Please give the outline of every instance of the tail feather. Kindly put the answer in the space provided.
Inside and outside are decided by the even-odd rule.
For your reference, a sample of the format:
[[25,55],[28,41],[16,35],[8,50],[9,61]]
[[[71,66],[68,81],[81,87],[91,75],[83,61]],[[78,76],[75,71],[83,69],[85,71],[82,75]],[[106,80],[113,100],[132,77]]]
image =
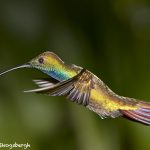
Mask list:
[[147,125],[150,125],[150,103],[146,102],[139,102],[139,108],[135,110],[121,110],[121,113],[123,114],[123,118],[124,117],[131,120]]

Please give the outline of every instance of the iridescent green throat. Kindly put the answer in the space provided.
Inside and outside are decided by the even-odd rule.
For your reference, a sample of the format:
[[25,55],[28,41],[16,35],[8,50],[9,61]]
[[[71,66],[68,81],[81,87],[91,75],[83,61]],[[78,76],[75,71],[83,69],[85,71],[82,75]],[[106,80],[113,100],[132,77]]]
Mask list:
[[67,80],[67,79],[71,78],[77,74],[77,71],[71,67],[69,66],[64,65],[66,64],[62,64],[58,66],[53,66],[52,68],[44,69],[40,69],[41,71],[47,74],[53,78],[59,81]]

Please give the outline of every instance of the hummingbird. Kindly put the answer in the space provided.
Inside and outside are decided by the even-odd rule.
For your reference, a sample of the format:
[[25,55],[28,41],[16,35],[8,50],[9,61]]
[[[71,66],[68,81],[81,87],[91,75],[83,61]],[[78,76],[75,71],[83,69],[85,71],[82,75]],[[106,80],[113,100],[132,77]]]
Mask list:
[[37,79],[32,81],[38,86],[36,89],[25,91],[26,92],[31,92],[45,94],[49,96],[64,96],[71,101],[84,106],[97,114],[103,119],[108,117],[113,118],[122,117],[137,122],[147,125],[150,125],[150,103],[134,99],[135,98],[124,97],[119,95],[115,93],[98,77],[88,70],[79,66],[72,64],[68,64],[61,60],[55,53],[47,51],[37,56],[27,63],[13,68],[1,73],[0,72],[0,76],[5,74],[11,71],[22,68],[33,68],[41,71],[50,77],[43,79]]

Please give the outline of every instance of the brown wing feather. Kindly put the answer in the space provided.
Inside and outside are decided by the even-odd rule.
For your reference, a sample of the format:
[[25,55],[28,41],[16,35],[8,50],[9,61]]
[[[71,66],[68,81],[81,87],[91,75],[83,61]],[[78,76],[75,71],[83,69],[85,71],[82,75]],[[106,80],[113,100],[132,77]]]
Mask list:
[[74,102],[85,105],[85,106],[89,104],[90,91],[92,86],[92,76],[86,69],[82,69],[80,73],[74,77],[69,79],[65,81],[60,82],[53,85],[52,84],[48,85],[50,83],[45,82],[45,85],[47,84],[48,86],[40,86],[41,88],[33,90],[27,91],[25,92],[33,92],[45,94],[52,96],[60,96],[64,95],[68,97],[67,98]]

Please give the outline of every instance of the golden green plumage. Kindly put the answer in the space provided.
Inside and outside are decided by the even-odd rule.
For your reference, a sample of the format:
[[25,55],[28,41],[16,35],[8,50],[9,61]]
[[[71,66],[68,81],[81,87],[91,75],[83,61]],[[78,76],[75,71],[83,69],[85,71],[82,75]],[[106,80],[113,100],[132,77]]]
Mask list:
[[[138,101],[132,98],[123,97],[116,94],[107,87],[99,78],[89,71],[78,66],[74,65],[68,65],[61,60],[57,55],[51,52],[44,52],[30,61],[26,64],[9,70],[1,74],[1,75],[13,70],[26,67],[35,68],[47,74],[53,78],[47,79],[35,80],[35,82],[40,88],[32,90],[25,92],[34,92],[38,93],[47,94],[51,96],[59,96],[64,95],[72,101],[85,106],[91,110],[95,112],[103,118],[110,117],[114,118],[120,116],[122,116],[145,124],[150,126],[150,104],[142,101]],[[51,79],[56,79],[54,80]]]
[[[77,73],[77,71],[70,66],[69,65],[65,65],[65,64],[57,55],[52,52],[43,52],[45,53],[41,54],[35,58],[30,61],[31,66],[40,70],[54,78],[60,81],[69,79],[70,78],[76,75]],[[45,61],[40,63],[39,60],[40,60],[42,59]]]

